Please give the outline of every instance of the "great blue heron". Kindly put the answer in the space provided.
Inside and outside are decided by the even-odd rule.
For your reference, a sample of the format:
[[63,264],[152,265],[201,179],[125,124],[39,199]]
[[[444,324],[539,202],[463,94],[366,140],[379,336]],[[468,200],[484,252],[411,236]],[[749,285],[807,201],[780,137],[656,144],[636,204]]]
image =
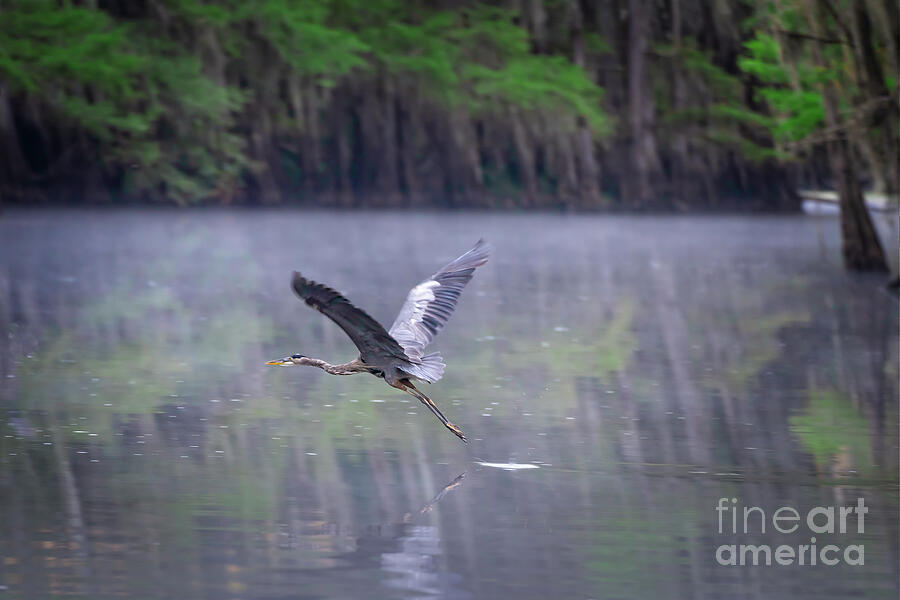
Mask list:
[[487,263],[490,247],[480,239],[473,248],[445,266],[432,276],[411,289],[390,330],[386,331],[378,322],[334,290],[305,278],[298,272],[293,273],[292,288],[305,303],[321,312],[340,326],[360,351],[360,356],[351,362],[335,365],[299,354],[267,362],[268,365],[288,366],[297,365],[315,366],[333,375],[351,375],[357,373],[370,373],[385,380],[391,386],[404,391],[419,399],[448,429],[462,440],[468,442],[461,430],[444,416],[432,400],[415,387],[413,381],[436,382],[442,377],[445,365],[439,352],[424,354],[425,349],[444,326],[454,311],[461,291],[471,279],[476,268]]

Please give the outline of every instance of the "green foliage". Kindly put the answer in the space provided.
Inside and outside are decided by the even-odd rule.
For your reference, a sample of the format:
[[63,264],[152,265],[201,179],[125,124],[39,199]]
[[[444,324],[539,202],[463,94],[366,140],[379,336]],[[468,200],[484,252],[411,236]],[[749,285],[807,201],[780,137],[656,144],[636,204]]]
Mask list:
[[[15,0],[6,4],[4,18],[0,22],[0,75],[12,84],[12,92],[22,93],[44,106],[55,116],[93,139],[98,162],[106,167],[107,175],[121,174],[126,189],[135,194],[162,191],[179,204],[210,196],[225,181],[235,182],[246,163],[238,137],[226,131],[231,122],[230,112],[239,106],[242,98],[234,90],[219,86],[204,75],[202,63],[172,42],[149,35],[133,24],[118,23],[102,11],[70,6],[58,6],[55,2]],[[218,132],[214,143],[199,143],[212,131]]]
[[[686,38],[680,50],[668,45],[656,45],[656,51],[674,61],[682,71],[687,86],[703,90],[703,94],[690,94],[691,104],[676,109],[669,108],[663,122],[681,132],[686,127],[693,129],[692,143],[704,143],[711,148],[725,148],[752,162],[760,162],[783,156],[775,149],[764,146],[747,136],[747,131],[769,131],[773,125],[772,118],[752,110],[745,105],[743,94],[744,87],[740,78],[715,63],[711,54],[698,48],[696,39]],[[661,106],[666,106],[671,90],[663,88],[659,92]]]
[[448,38],[447,34],[455,24],[455,15],[447,12],[439,12],[429,16],[417,24],[403,22],[394,3],[389,3],[392,7],[380,20],[369,24],[361,30],[361,34],[372,50],[375,63],[381,73],[385,72],[417,84],[435,97],[453,103],[459,100],[458,88],[459,79],[454,66],[460,59],[459,51]]
[[470,106],[476,111],[490,111],[502,106],[512,106],[525,111],[550,113],[560,117],[582,117],[596,134],[605,136],[609,131],[609,122],[601,108],[602,90],[591,81],[583,70],[566,58],[556,55],[536,55],[529,52],[526,32],[512,21],[513,13],[498,9],[482,7],[467,14],[470,25],[455,32],[454,42],[466,50],[467,63],[461,68],[465,88],[470,91]]
[[55,2],[45,0],[25,1],[18,0],[4,7],[4,17],[0,22],[0,73],[14,86],[34,92],[48,80],[67,78],[77,83],[92,84],[107,92],[115,92],[127,95],[131,90],[127,77],[138,72],[142,65],[140,58],[120,52],[126,41],[126,28],[115,26],[105,13],[72,7],[58,8]]
[[790,66],[783,64],[778,44],[772,36],[759,33],[745,44],[746,55],[739,60],[739,66],[745,73],[756,76],[762,85],[759,93],[777,115],[767,126],[777,140],[784,142],[796,142],[806,138],[822,127],[824,120],[824,108],[822,95],[816,88],[817,84],[830,77],[834,77],[835,73],[812,68],[799,62]]
[[[607,133],[607,120],[601,108],[601,91],[582,70],[561,55],[532,55],[526,30],[516,23],[515,12],[478,3],[452,10],[438,10],[397,0],[220,0],[165,0],[158,9],[127,20],[111,11],[46,0],[0,0],[4,16],[0,23],[0,76],[14,93],[32,103],[76,135],[82,153],[127,195],[161,196],[182,204],[214,197],[228,199],[251,172],[271,166],[250,160],[247,131],[236,126],[266,115],[282,135],[296,135],[303,117],[279,95],[285,84],[320,91],[352,80],[365,82],[372,90],[395,84],[405,90],[413,90],[442,109],[503,116],[515,111],[556,116],[560,124],[571,124],[581,117],[597,135]],[[589,42],[598,53],[607,49],[595,35]]]
[[739,66],[745,72],[756,76],[763,82],[769,84],[786,84],[790,81],[786,68],[781,63],[777,44],[772,36],[758,33],[755,37],[743,44],[748,54],[739,60]]
[[798,437],[802,445],[814,458],[817,465],[821,468],[828,468],[839,455],[844,455],[851,460],[852,467],[863,472],[871,469],[870,444],[867,422],[850,403],[835,390],[812,390],[810,394],[809,404],[804,414],[790,417],[790,429]]
[[511,108],[534,113],[551,113],[558,117],[582,117],[599,136],[608,132],[607,119],[601,108],[602,90],[590,80],[585,72],[561,55],[535,55],[530,52],[527,32],[514,22],[515,13],[501,8],[479,5],[453,12],[441,11],[426,15],[416,22],[409,22],[406,10],[397,2],[373,3],[371,11],[382,10],[366,24],[360,24],[360,36],[371,50],[381,70],[412,84],[426,95],[450,107],[462,107],[474,114],[503,113]]
[[594,132],[603,133],[607,131],[607,120],[600,108],[601,90],[589,81],[581,70],[561,57],[528,56],[509,63],[502,69],[492,69],[478,65],[472,65],[466,71],[467,79],[473,90],[473,107],[477,110],[487,110],[504,103],[529,111],[548,111],[584,117]]
[[331,27],[326,21],[329,15],[329,3],[316,0],[265,0],[255,3],[243,3],[244,8],[256,4],[256,10],[246,16],[258,19],[260,31],[278,52],[280,58],[299,74],[318,76],[323,85],[334,85],[336,79],[365,64],[361,54],[369,50],[368,46],[352,32],[346,29]]

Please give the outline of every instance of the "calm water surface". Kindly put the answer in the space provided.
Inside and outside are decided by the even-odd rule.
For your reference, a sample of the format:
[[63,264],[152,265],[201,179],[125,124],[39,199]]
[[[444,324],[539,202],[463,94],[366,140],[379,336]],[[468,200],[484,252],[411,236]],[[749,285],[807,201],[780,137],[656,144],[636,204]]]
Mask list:
[[[710,598],[897,597],[898,586],[898,303],[881,289],[882,279],[843,273],[840,266],[837,220],[830,218],[710,218],[291,212],[12,212],[0,221],[0,600],[49,597],[170,599],[405,598]],[[297,352],[341,363],[357,353],[339,328],[296,300],[288,286],[292,268],[336,288],[388,325],[410,287],[483,236],[494,244],[495,255],[468,286],[457,312],[435,344],[449,362],[445,378],[426,390],[472,441],[466,447],[409,397],[368,376],[334,377],[313,369],[265,367],[264,361]],[[838,565],[720,566],[715,555],[722,544],[802,545],[838,546]],[[846,533],[776,532],[770,518],[778,507],[855,506],[861,497],[868,508],[862,533],[851,515]],[[719,499],[767,512],[765,534],[754,512],[748,532],[732,533],[729,511],[719,534]],[[841,552],[851,545],[864,546],[864,565],[847,565]],[[528,469],[507,470],[478,463],[530,465]]]

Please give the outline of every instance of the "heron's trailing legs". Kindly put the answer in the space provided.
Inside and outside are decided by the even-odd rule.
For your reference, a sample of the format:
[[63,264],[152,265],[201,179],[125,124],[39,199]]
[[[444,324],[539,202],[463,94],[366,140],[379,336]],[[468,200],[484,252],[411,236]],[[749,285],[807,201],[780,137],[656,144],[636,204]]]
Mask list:
[[464,442],[468,442],[467,438],[458,427],[450,422],[441,412],[433,401],[415,387],[407,378],[391,385],[412,395],[421,401],[443,424],[447,428]]

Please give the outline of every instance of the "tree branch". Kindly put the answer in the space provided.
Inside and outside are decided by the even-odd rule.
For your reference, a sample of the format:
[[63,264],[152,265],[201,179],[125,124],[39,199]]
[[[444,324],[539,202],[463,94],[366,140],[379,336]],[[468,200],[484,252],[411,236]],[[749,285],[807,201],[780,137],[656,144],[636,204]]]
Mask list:
[[800,32],[792,31],[781,29],[775,29],[776,32],[783,35],[794,38],[816,41],[827,44],[844,44],[853,47],[853,43],[843,39],[835,38],[824,38]]

